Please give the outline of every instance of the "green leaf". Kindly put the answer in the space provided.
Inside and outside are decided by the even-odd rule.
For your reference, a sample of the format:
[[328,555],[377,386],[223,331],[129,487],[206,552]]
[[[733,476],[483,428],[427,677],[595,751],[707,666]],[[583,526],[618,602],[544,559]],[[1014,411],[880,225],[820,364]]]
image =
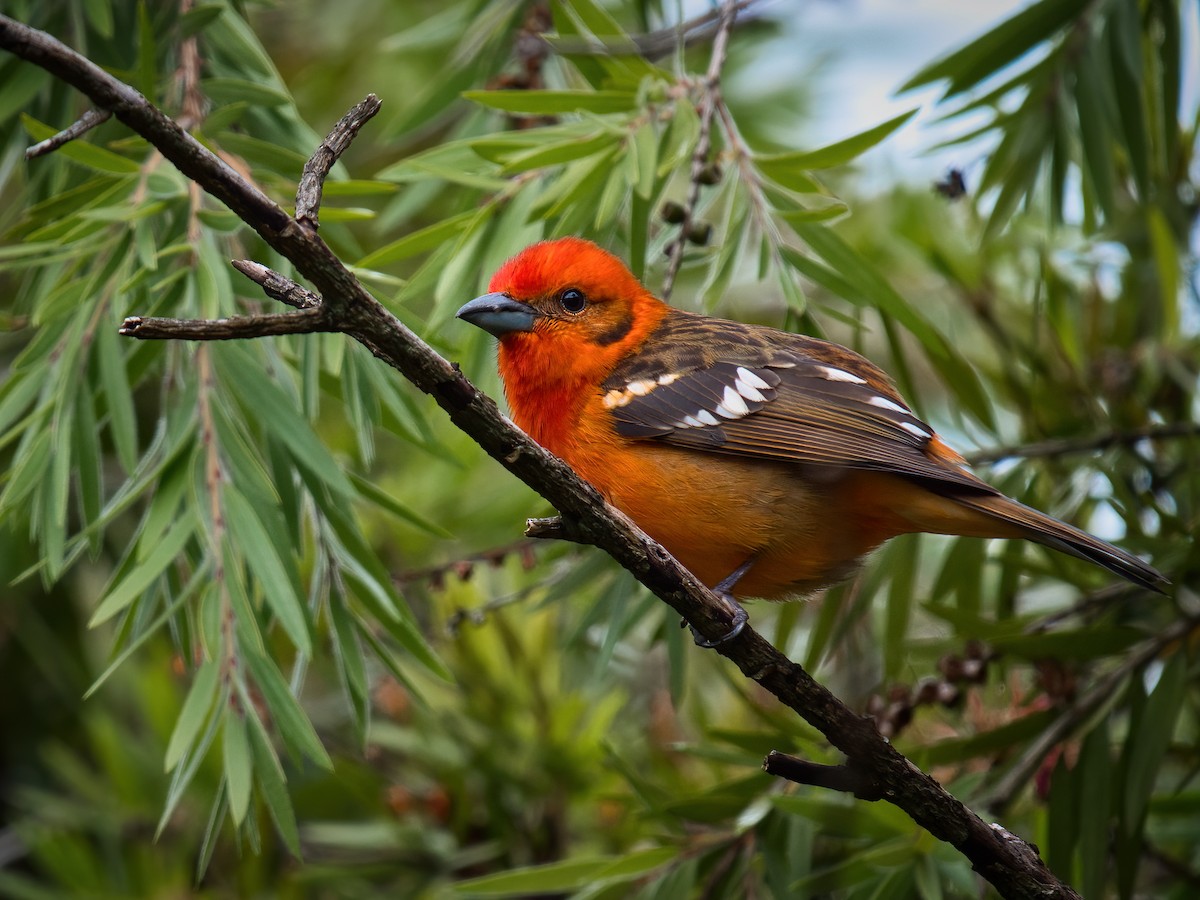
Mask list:
[[898,546],[900,550],[888,554],[887,559],[890,564],[886,566],[891,575],[887,598],[886,623],[884,638],[884,669],[886,677],[892,680],[898,680],[907,661],[907,640],[910,634],[910,622],[916,574],[916,561],[919,557],[919,535],[914,535]]
[[345,597],[335,590],[328,599],[328,606],[332,628],[333,644],[340,677],[354,711],[361,741],[366,744],[371,710],[370,689],[364,657],[353,618],[348,608]]
[[250,673],[262,692],[263,698],[281,738],[291,753],[298,757],[306,757],[322,768],[332,770],[332,762],[310,722],[273,661],[253,650],[245,649],[242,656]]
[[467,99],[492,108],[508,112],[549,116],[577,112],[588,112],[598,114],[615,113],[633,110],[637,107],[637,96],[634,92],[607,90],[503,90],[499,91],[465,91],[462,96]]
[[462,233],[479,216],[479,210],[472,209],[413,232],[370,253],[354,264],[355,268],[378,268],[438,247]]
[[418,629],[406,604],[392,593],[390,582],[377,578],[354,558],[343,556],[341,560],[344,567],[343,575],[356,596],[386,630],[388,634],[432,672],[447,681],[453,681],[453,676]]
[[1080,55],[1075,82],[1075,96],[1079,122],[1085,169],[1100,207],[1110,221],[1118,214],[1116,207],[1115,166],[1112,150],[1114,135],[1110,127],[1111,121],[1106,73],[1102,71],[1095,47],[1089,44]]
[[201,91],[219,105],[223,104],[244,101],[254,106],[265,107],[288,105],[292,104],[292,99],[286,92],[264,84],[231,77],[204,78],[200,84]]
[[1137,5],[1132,3],[1114,3],[1106,24],[1113,88],[1120,119],[1122,139],[1128,153],[1140,200],[1147,200],[1150,186],[1150,143],[1146,112],[1143,103],[1144,89],[1141,44],[1142,34]]
[[900,93],[945,79],[948,83],[946,97],[960,93],[998,72],[1040,43],[1049,38],[1073,19],[1085,14],[1088,6],[1078,0],[1042,0],[1029,6],[971,43],[924,67],[899,88]]
[[189,516],[177,520],[165,535],[143,536],[143,540],[150,541],[154,549],[145,559],[132,568],[119,583],[110,587],[101,603],[89,621],[89,627],[96,627],[127,607],[156,579],[177,556],[195,531],[195,520]]
[[240,555],[254,573],[268,603],[299,653],[306,657],[312,657],[312,648],[308,620],[300,597],[296,594],[293,575],[280,557],[272,540],[254,508],[232,484],[223,486],[222,494],[231,536]]
[[[911,119],[919,109],[914,108],[858,134],[822,148],[810,151],[800,151],[756,157],[755,164],[764,174],[782,184],[786,184],[787,174],[815,169],[823,169],[844,165],[884,140]],[[811,188],[792,188],[806,193],[817,192],[816,184]]]
[[83,695],[84,700],[92,696],[123,663],[127,660],[151,638],[155,636],[159,629],[184,606],[188,603],[205,582],[211,575],[211,569],[207,564],[196,569],[188,583],[154,620],[144,625],[139,634],[128,643],[112,660],[107,667],[92,683]]
[[104,38],[111,38],[114,32],[114,23],[112,11],[112,4],[107,0],[84,0],[83,6],[85,14],[92,28]]
[[181,16],[179,20],[179,25],[182,37],[190,37],[202,31],[211,23],[221,16],[226,7],[224,3],[198,3]]
[[261,795],[276,826],[285,844],[294,857],[300,858],[301,852],[298,830],[282,767],[263,725],[251,705],[247,713],[254,771],[258,774],[258,783]]
[[613,146],[617,139],[613,134],[606,132],[576,137],[565,141],[553,142],[543,146],[536,146],[524,152],[509,156],[504,162],[502,171],[506,173],[516,173],[533,169],[558,165],[593,155]]
[[361,476],[351,473],[349,478],[362,497],[372,502],[401,519],[430,534],[444,539],[453,539],[454,535],[435,522],[427,519],[403,504],[374,484]]
[[240,826],[248,810],[252,783],[252,758],[245,723],[240,714],[230,708],[224,717],[223,756],[226,789],[228,796],[230,813],[234,824]]
[[216,138],[216,143],[224,149],[240,155],[253,166],[282,175],[290,179],[299,179],[307,158],[299,152],[250,135],[227,130],[219,133]]
[[378,180],[363,180],[349,179],[340,181],[328,180],[325,184],[323,190],[323,197],[328,198],[372,196],[379,196],[396,193],[399,187],[393,182]]
[[648,122],[634,132],[632,152],[628,153],[627,157],[634,165],[636,176],[630,183],[639,197],[649,200],[655,185],[658,136],[652,124]]
[[1107,717],[1102,717],[1084,741],[1076,770],[1076,776],[1085,787],[1081,792],[1079,814],[1079,855],[1083,877],[1079,884],[1084,897],[1102,897],[1104,890],[1112,821],[1113,769],[1110,753],[1110,742]]
[[1169,746],[1184,699],[1187,680],[1187,661],[1185,652],[1178,651],[1164,664],[1157,684],[1146,700],[1137,727],[1131,730],[1126,746],[1124,817],[1130,828],[1139,822],[1158,780],[1163,759]]
[[1170,339],[1178,334],[1179,324],[1181,257],[1169,224],[1162,208],[1158,206],[1148,206],[1146,210],[1146,223],[1159,289],[1159,306],[1162,311],[1163,338]]
[[1050,790],[1048,798],[1048,837],[1045,850],[1045,855],[1047,866],[1065,881],[1072,876],[1071,864],[1081,822],[1078,809],[1079,799],[1079,781],[1068,768],[1065,755],[1060,755],[1050,774]]
[[131,474],[137,466],[137,438],[134,405],[127,375],[125,356],[119,348],[117,332],[104,323],[97,330],[95,338],[95,349],[109,415],[109,429],[122,467],[127,474]]
[[[892,288],[877,268],[831,229],[822,225],[797,223],[796,233],[835,270],[852,292],[848,299],[865,302],[894,318],[914,335],[928,351],[943,354],[947,352],[943,341],[931,325],[916,313],[912,306]],[[784,255],[801,273],[820,281],[816,270],[803,255],[789,248],[783,248]]]
[[574,890],[593,882],[604,870],[612,865],[612,858],[592,858],[588,859],[573,859],[511,870],[457,882],[454,887],[462,894],[491,896],[534,895]]
[[1097,659],[1121,653],[1142,639],[1143,633],[1132,627],[1114,626],[1107,628],[1098,627],[1046,632],[1039,634],[996,636],[989,641],[995,649],[1031,660],[1046,658],[1082,660]]
[[356,493],[342,468],[296,408],[296,403],[262,368],[247,349],[227,343],[213,351],[214,362],[228,391],[239,399],[251,415],[272,438],[280,440],[290,451],[297,465],[312,473],[316,478],[345,499],[351,499]]
[[164,762],[164,772],[172,771],[192,746],[208,718],[209,713],[217,696],[220,668],[220,663],[215,660],[208,660],[196,671],[193,681],[169,740]]
[[50,75],[43,69],[10,56],[5,65],[0,66],[0,81],[4,86],[4,90],[0,92],[0,123],[5,122],[18,112],[24,110],[48,82]]

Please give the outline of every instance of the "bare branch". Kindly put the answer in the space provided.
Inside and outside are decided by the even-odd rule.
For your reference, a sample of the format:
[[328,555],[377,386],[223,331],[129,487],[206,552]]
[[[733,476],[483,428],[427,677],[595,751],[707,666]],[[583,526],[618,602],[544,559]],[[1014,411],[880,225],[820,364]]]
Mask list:
[[373,92],[343,116],[305,164],[297,191],[295,219],[299,222],[315,230],[319,228],[319,208],[321,203],[324,182],[333,166],[350,145],[363,125],[377,114],[382,104],[379,98]]
[[25,159],[30,160],[50,153],[69,142],[78,138],[93,128],[106,121],[111,117],[111,111],[92,108],[84,112],[76,122],[49,138],[27,148],[25,152]]
[[141,339],[169,339],[209,341],[256,338],[277,335],[336,331],[341,330],[329,322],[321,308],[301,310],[295,313],[240,316],[211,320],[189,320],[159,317],[127,316],[119,330],[120,335]]
[[852,794],[860,800],[877,801],[886,796],[880,785],[867,773],[850,765],[833,766],[814,763],[773,750],[764,759],[763,768],[767,773],[804,785],[816,786]]
[[1200,423],[1187,421],[1151,426],[1132,431],[1107,433],[1086,438],[1071,438],[1050,440],[1034,443],[989,449],[965,455],[970,464],[987,464],[1014,458],[1046,458],[1104,449],[1116,446],[1129,446],[1145,440],[1157,440],[1200,436]]
[[273,299],[299,309],[318,308],[322,304],[320,296],[304,288],[288,278],[259,263],[248,260],[232,260],[231,265],[248,278],[261,286],[266,294]]
[[720,76],[727,52],[728,42],[739,7],[735,0],[725,0],[721,8],[709,66],[701,87],[701,95],[698,112],[699,132],[691,163],[688,194],[684,206],[678,236],[670,246],[668,266],[664,278],[663,299],[669,298],[682,261],[685,247],[692,227],[699,198],[702,177],[706,167],[711,146],[711,132],[713,116],[718,105]]

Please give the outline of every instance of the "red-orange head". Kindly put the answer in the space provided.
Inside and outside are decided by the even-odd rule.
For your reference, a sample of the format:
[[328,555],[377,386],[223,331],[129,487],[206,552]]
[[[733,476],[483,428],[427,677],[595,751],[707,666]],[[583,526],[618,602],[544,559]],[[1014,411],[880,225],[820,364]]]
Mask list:
[[643,287],[621,260],[589,241],[570,237],[533,244],[504,263],[489,283],[489,292],[460,308],[457,316],[486,330],[500,339],[499,365],[515,420],[542,443],[568,419],[572,420],[587,397],[599,391],[602,382],[621,359],[638,347],[666,314],[668,307]]

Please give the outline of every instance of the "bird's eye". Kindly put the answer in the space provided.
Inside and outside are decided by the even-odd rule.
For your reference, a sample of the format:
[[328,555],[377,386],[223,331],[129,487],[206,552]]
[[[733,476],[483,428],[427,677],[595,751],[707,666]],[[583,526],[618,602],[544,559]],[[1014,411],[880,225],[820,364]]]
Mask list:
[[586,298],[582,292],[577,289],[570,288],[565,290],[560,294],[559,299],[560,304],[564,310],[570,313],[575,314],[581,313],[586,306],[587,302]]

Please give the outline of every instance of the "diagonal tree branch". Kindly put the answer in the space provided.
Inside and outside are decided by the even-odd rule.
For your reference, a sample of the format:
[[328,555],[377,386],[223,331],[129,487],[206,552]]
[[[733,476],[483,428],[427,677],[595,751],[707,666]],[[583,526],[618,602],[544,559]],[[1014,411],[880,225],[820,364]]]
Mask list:
[[[604,549],[708,639],[725,636],[731,625],[725,604],[570,469],[513,426],[492,401],[371,297],[313,230],[302,225],[217,158],[137,92],[48,35],[0,15],[0,47],[38,65],[79,90],[156,147],[163,156],[237,214],[317,288],[321,306],[282,316],[249,319],[299,319],[313,331],[338,331],[350,335],[436,400],[453,422],[510,471],[558,507],[573,536]],[[869,718],[857,715],[751,628],[745,628],[738,638],[718,645],[718,651],[819,730],[847,757],[849,765],[930,833],[956,846],[1002,895],[1015,898],[1078,897],[1046,868],[1030,845],[996,825],[988,825],[881,737]],[[131,326],[135,333],[155,320],[143,319]]]

